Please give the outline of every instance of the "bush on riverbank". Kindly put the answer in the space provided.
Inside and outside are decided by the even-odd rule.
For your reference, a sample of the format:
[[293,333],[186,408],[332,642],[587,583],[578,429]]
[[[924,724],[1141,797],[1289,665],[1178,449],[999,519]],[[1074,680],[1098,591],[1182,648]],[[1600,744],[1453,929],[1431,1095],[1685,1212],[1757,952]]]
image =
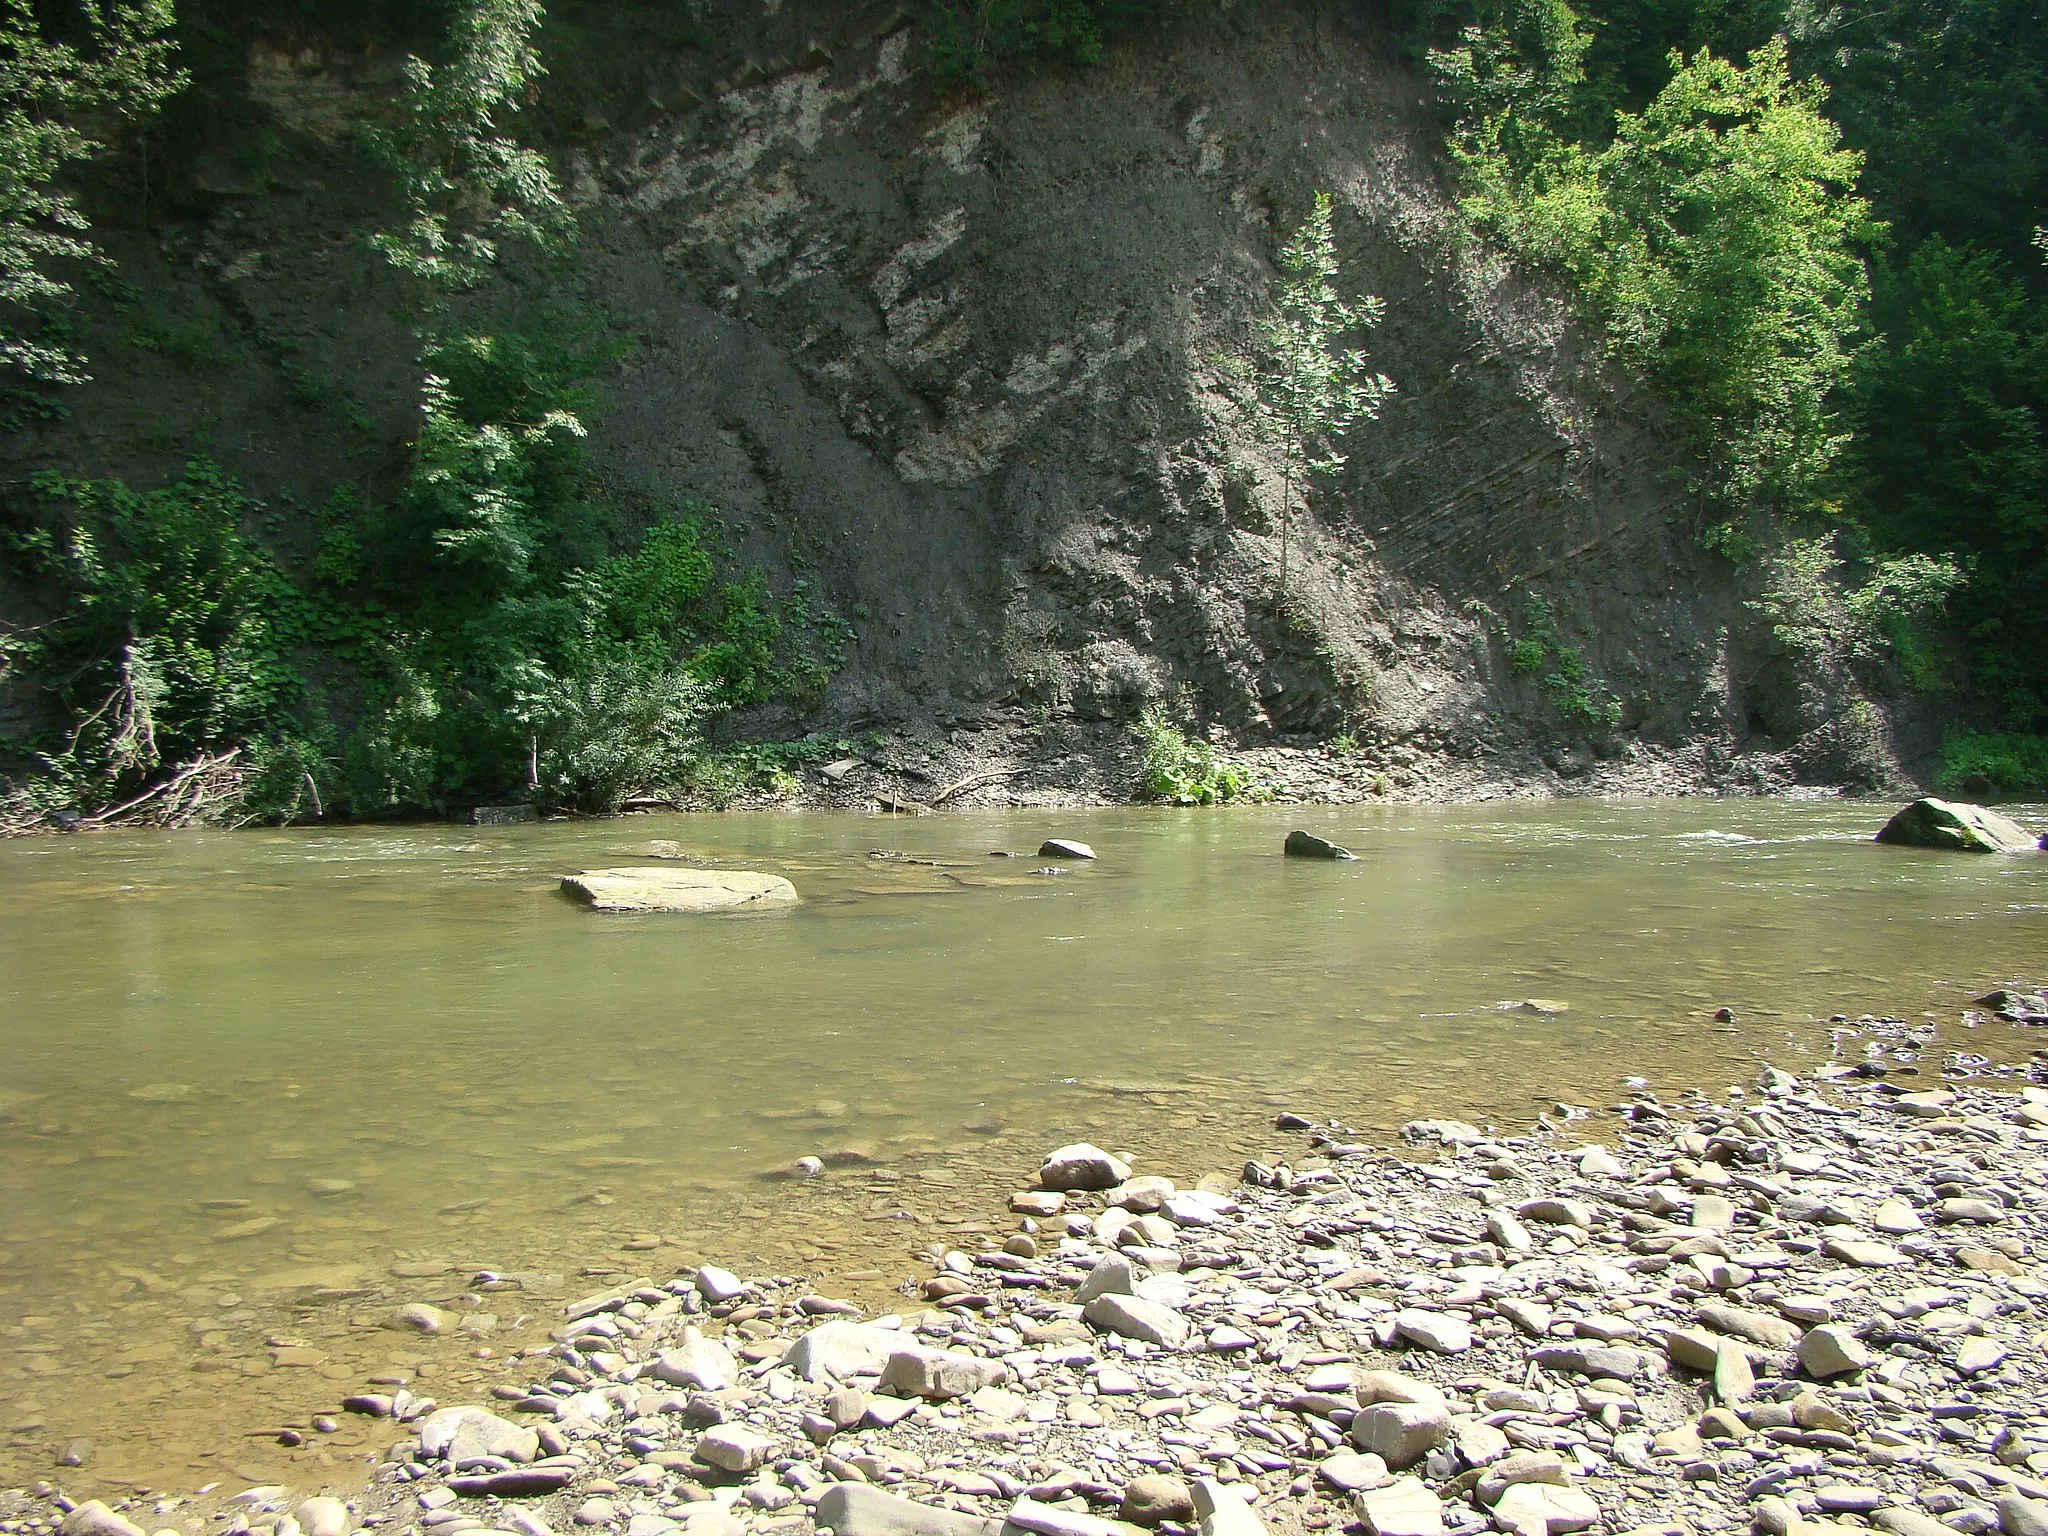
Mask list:
[[1942,789],[1973,793],[1995,792],[2010,795],[2048,794],[2048,736],[2011,733],[1956,732],[1943,739],[1937,782]]
[[1167,704],[1154,704],[1144,709],[1133,729],[1140,748],[1139,798],[1179,805],[1209,805],[1233,801],[1258,802],[1271,798],[1271,792],[1254,771],[1217,750],[1211,743],[1187,735]]

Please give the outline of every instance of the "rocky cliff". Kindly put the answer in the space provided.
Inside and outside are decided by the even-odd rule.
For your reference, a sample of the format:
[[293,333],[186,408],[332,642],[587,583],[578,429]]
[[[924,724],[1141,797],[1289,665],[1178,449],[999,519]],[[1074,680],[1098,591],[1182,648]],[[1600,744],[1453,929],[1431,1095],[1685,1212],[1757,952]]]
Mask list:
[[[1705,551],[1650,399],[1595,363],[1560,302],[1463,238],[1427,87],[1370,25],[1291,5],[1262,7],[1122,45],[1094,68],[1042,67],[968,91],[929,78],[913,12],[776,0],[717,16],[700,44],[611,58],[551,150],[582,217],[581,292],[632,337],[592,419],[594,457],[613,486],[701,497],[720,509],[737,556],[809,589],[853,627],[845,664],[815,720],[768,719],[760,727],[1047,728],[1104,736],[1146,701],[1188,689],[1206,719],[1248,741],[1354,734],[1464,750],[1528,743],[1568,773],[1629,748],[1784,752],[1811,777],[1872,776],[1891,757],[1879,723],[1844,748],[1837,695],[1794,677],[1740,597],[1735,568]],[[384,195],[352,149],[351,124],[389,98],[394,51],[279,38],[249,49],[238,125],[144,190],[107,195],[102,232],[143,297],[117,326],[144,342],[100,357],[97,383],[71,392],[71,416],[18,437],[18,462],[148,479],[205,445],[271,505],[279,539],[340,486],[375,496],[397,470],[412,419],[406,327],[363,240]],[[1345,288],[1386,301],[1366,345],[1399,392],[1349,439],[1349,465],[1294,522],[1287,594],[1281,598],[1281,468],[1245,409],[1245,373],[1281,243],[1320,189],[1334,194]],[[1571,651],[1605,720],[1570,719],[1513,648],[1548,611],[1554,657]]]

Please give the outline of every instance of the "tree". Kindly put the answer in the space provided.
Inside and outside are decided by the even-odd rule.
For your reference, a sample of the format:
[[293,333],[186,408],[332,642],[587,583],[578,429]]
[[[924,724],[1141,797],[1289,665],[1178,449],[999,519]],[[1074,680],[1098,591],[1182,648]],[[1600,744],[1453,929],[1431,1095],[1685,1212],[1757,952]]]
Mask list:
[[1317,192],[1312,211],[1281,253],[1274,314],[1261,325],[1266,346],[1257,375],[1262,429],[1283,455],[1279,603],[1286,599],[1289,541],[1295,487],[1312,476],[1333,474],[1348,461],[1335,441],[1359,422],[1373,419],[1396,386],[1383,374],[1372,373],[1363,350],[1338,348],[1342,336],[1377,322],[1384,308],[1379,298],[1367,296],[1354,305],[1343,303],[1335,289],[1340,267],[1335,251],[1330,194]]
[[108,146],[94,134],[148,117],[187,82],[171,62],[175,45],[166,35],[174,19],[170,0],[138,0],[132,4],[76,0],[83,46],[50,39],[30,0],[0,0],[0,364],[27,380],[48,383],[84,382],[86,360],[77,350],[38,335],[40,319],[70,296],[73,288],[59,275],[64,263],[105,263],[104,254],[86,237],[90,222],[58,180],[69,166],[97,157]]
[[502,117],[518,110],[522,97],[545,72],[531,38],[545,15],[542,0],[470,0],[458,7],[451,23],[450,58],[438,66],[411,55],[403,63],[403,92],[398,123],[365,136],[370,151],[398,176],[409,210],[404,229],[377,234],[372,242],[393,266],[440,289],[471,288],[483,281],[497,261],[503,240],[517,238],[545,250],[559,249],[571,235],[574,222],[544,155],[499,132]]
[[1513,108],[1462,125],[1456,148],[1467,172],[1467,210],[1474,223],[1521,257],[1567,276],[1614,356],[1647,372],[1687,420],[1699,463],[1698,488],[1726,506],[1798,510],[1811,506],[1844,440],[1830,395],[1846,377],[1868,281],[1859,248],[1882,233],[1854,186],[1862,162],[1824,113],[1825,86],[1791,80],[1783,40],[1772,40],[1740,66],[1707,53],[1672,57],[1673,77],[1642,114],[1618,113],[1612,141],[1599,148],[1553,135],[1509,139]]

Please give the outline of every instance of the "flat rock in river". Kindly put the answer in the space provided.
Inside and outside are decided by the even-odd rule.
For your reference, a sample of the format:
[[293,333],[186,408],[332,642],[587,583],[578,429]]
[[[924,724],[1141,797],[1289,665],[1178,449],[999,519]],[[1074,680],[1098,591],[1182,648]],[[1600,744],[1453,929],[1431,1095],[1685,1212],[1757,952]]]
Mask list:
[[783,877],[743,871],[713,871],[685,868],[629,867],[580,872],[562,877],[560,890],[597,910],[619,912],[708,912],[741,908],[794,905],[799,898],[792,884]]
[[1929,797],[1915,801],[1898,811],[1876,835],[1876,842],[1992,853],[2012,853],[2035,850],[2037,839],[2012,820],[1979,806]]

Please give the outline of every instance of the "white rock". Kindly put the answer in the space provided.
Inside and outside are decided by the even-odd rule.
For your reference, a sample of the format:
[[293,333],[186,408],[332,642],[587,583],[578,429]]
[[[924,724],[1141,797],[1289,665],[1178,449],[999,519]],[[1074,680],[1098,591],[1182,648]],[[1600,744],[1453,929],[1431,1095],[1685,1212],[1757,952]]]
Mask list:
[[1129,1259],[1118,1255],[1108,1255],[1097,1262],[1075,1293],[1075,1301],[1084,1305],[1098,1296],[1111,1293],[1132,1294],[1136,1281],[1135,1268]]
[[1360,1492],[1354,1496],[1354,1508],[1369,1536],[1444,1536],[1444,1507],[1441,1499],[1416,1477],[1399,1477],[1380,1489]]
[[715,1305],[735,1300],[744,1295],[748,1287],[731,1271],[715,1266],[699,1267],[695,1275],[695,1287],[705,1300]]
[[902,1331],[837,1320],[809,1330],[791,1345],[780,1363],[786,1369],[807,1382],[843,1381],[861,1375],[879,1375],[892,1354],[904,1346],[905,1336]]
[[91,1500],[79,1505],[63,1518],[61,1536],[146,1536],[142,1528],[114,1511],[101,1500]]
[[1002,1362],[968,1354],[900,1344],[884,1365],[880,1380],[881,1387],[935,1401],[964,1396],[1007,1379],[1008,1369]]
[[1470,1327],[1462,1320],[1446,1314],[1411,1308],[1402,1310],[1395,1315],[1394,1325],[1398,1335],[1409,1342],[1438,1354],[1459,1354],[1471,1348],[1473,1337]]
[[781,1441],[742,1424],[728,1424],[715,1427],[700,1437],[693,1450],[698,1460],[732,1473],[747,1473],[764,1466],[780,1449]]
[[1417,1403],[1379,1402],[1358,1411],[1349,1429],[1354,1444],[1361,1450],[1381,1456],[1392,1470],[1402,1470],[1420,1461],[1444,1442],[1450,1432],[1450,1415],[1443,1406]]
[[1323,1459],[1317,1469],[1319,1476],[1339,1492],[1348,1494],[1383,1487],[1393,1479],[1384,1459],[1376,1455],[1340,1451]]
[[1186,1346],[1191,1328],[1186,1318],[1169,1307],[1133,1296],[1107,1293],[1096,1297],[1085,1305],[1083,1316],[1086,1321],[1109,1332],[1176,1350]]
[[1797,1352],[1800,1366],[1809,1376],[1824,1379],[1864,1369],[1873,1363],[1873,1354],[1846,1325],[1828,1324],[1809,1330],[1801,1340]]
[[305,1536],[346,1536],[351,1527],[351,1517],[348,1508],[340,1499],[324,1496],[304,1500],[293,1513]]
[[707,1339],[696,1326],[685,1326],[679,1346],[661,1353],[654,1364],[652,1375],[666,1384],[715,1392],[731,1388],[738,1379],[738,1368],[732,1356],[720,1343]]
[[1222,1484],[1212,1479],[1195,1479],[1190,1486],[1192,1501],[1201,1536],[1268,1536],[1265,1524],[1247,1502],[1237,1486]]
[[1601,1514],[1593,1499],[1584,1490],[1531,1481],[1517,1483],[1508,1488],[1492,1511],[1497,1525],[1514,1536],[1558,1536],[1562,1533],[1584,1530],[1598,1522]]
[[863,1483],[841,1482],[827,1488],[813,1511],[816,1524],[841,1536],[996,1536],[1001,1522],[912,1502]]
[[1079,1143],[1057,1149],[1045,1158],[1040,1168],[1040,1184],[1048,1190],[1106,1190],[1128,1181],[1132,1175],[1129,1164],[1090,1144]]

